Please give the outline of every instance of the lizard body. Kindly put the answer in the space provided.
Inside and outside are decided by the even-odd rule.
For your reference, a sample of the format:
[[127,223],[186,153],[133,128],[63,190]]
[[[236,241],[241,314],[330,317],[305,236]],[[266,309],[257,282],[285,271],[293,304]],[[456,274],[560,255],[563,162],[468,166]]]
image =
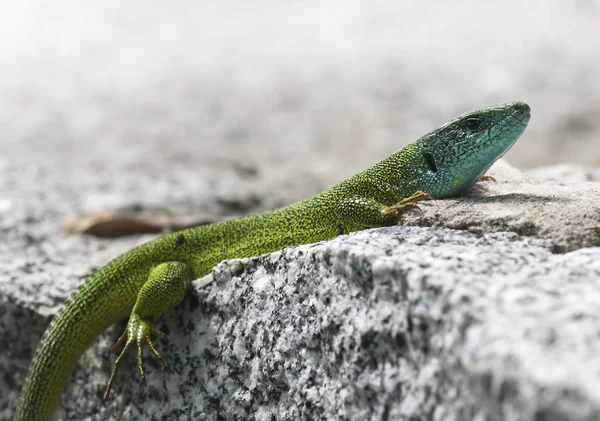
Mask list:
[[51,419],[64,388],[80,356],[99,334],[112,324],[129,316],[127,328],[115,346],[126,345],[118,357],[105,394],[107,399],[118,369],[131,347],[138,350],[138,367],[144,380],[142,353],[144,344],[160,359],[150,339],[150,334],[165,335],[153,328],[154,322],[170,307],[182,300],[191,281],[207,274],[222,260],[260,255],[290,246],[326,240],[337,235],[368,228],[395,224],[399,213],[414,206],[415,202],[428,198],[442,198],[456,196],[478,180],[492,164],[510,148],[526,128],[530,117],[529,105],[519,102],[477,108],[436,129],[370,168],[311,198],[274,211],[173,233],[139,246],[113,260],[94,273],[72,296],[54,318],[41,339],[24,383],[16,414],[16,421],[34,421]]

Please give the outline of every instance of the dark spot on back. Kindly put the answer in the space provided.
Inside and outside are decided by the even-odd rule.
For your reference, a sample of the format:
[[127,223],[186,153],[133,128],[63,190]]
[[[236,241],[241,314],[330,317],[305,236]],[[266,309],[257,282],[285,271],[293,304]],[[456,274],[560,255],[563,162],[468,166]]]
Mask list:
[[183,234],[179,234],[177,237],[176,246],[182,246],[185,242],[185,236]]

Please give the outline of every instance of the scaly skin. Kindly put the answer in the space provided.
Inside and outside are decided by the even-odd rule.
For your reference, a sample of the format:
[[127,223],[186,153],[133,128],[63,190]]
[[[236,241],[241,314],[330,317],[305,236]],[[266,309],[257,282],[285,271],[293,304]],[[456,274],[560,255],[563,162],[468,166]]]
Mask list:
[[311,198],[271,212],[178,232],[153,240],[118,257],[93,274],[74,294],[54,318],[42,338],[28,372],[17,409],[16,420],[46,420],[51,419],[62,392],[80,356],[99,334],[112,324],[129,316],[128,327],[115,346],[126,345],[118,358],[105,395],[107,399],[117,371],[132,346],[138,350],[138,366],[143,379],[142,348],[146,343],[156,356],[160,357],[149,338],[151,333],[163,335],[151,327],[167,308],[176,304],[183,298],[191,280],[204,276],[222,260],[260,255],[290,246],[326,240],[337,235],[367,228],[395,224],[399,213],[413,206],[415,202],[428,198],[444,198],[458,195],[481,177],[489,167],[511,147],[525,129],[530,117],[529,105],[517,102],[479,108],[469,112],[436,129],[367,170]]

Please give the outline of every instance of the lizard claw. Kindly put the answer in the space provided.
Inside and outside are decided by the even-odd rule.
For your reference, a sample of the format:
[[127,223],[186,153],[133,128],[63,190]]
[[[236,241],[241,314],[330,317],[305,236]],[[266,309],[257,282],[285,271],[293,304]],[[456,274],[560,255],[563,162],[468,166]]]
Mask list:
[[400,214],[410,209],[416,209],[422,214],[424,213],[416,203],[423,200],[430,200],[434,198],[431,195],[422,191],[418,191],[410,196],[387,208],[385,211],[386,214],[396,217]]
[[409,209],[418,211],[421,215],[422,216],[424,216],[424,213],[420,207],[416,204],[412,204],[412,205]]
[[[134,343],[130,338],[127,342],[123,350],[117,358],[112,372],[106,388],[105,393],[103,397],[103,405],[106,406],[109,396],[117,374],[119,370],[123,364],[128,353]],[[125,339],[127,337],[125,332],[119,339],[116,344],[112,347],[111,351],[116,351],[116,347],[117,349]]]
[[143,349],[146,344],[155,356],[166,365],[165,360],[156,349],[152,341],[152,334],[164,339],[168,336],[153,326],[155,322],[164,312],[167,308],[176,304],[183,299],[193,275],[190,267],[185,263],[173,261],[159,264],[151,270],[147,281],[139,290],[137,299],[129,318],[125,331],[111,349],[116,352],[120,346],[124,345],[123,349],[116,359],[114,368],[109,379],[103,399],[105,406],[119,370],[123,364],[127,355],[132,348],[137,348],[137,364],[142,382],[146,385],[146,380],[143,365]]
[[143,365],[143,348],[144,344],[148,345],[153,354],[166,366],[166,361],[159,352],[155,348],[151,338],[152,333],[163,339],[167,339],[167,335],[163,332],[153,327],[150,322],[141,320],[135,313],[132,313],[126,329],[111,349],[111,352],[116,352],[121,345],[125,344],[123,349],[115,361],[115,365],[107,385],[103,399],[104,406],[106,406],[110,393],[118,372],[123,364],[127,355],[132,348],[137,344],[137,357],[138,369],[144,386],[146,386],[146,380]]
[[[153,342],[152,342],[149,334],[147,338],[146,337],[146,342],[149,348],[158,360],[162,362],[165,367],[167,366],[167,363],[164,357],[158,352],[154,346]],[[165,340],[169,339],[168,338],[167,335],[163,332],[157,329],[153,328],[151,328],[151,333],[156,335]]]
[[497,181],[493,176],[487,175],[483,175],[485,176],[481,176],[477,182],[490,182],[497,183]]

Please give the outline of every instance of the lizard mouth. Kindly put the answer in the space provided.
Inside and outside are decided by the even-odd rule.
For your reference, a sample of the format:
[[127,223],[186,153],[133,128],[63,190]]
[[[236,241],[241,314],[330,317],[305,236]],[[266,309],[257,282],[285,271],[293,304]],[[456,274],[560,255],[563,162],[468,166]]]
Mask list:
[[498,122],[495,126],[500,126],[502,125],[507,128],[507,133],[498,144],[492,148],[492,156],[487,158],[489,162],[487,166],[482,170],[480,175],[484,173],[491,167],[494,162],[503,157],[522,135],[526,128],[530,119],[531,114],[531,110],[529,105],[523,102],[516,102],[511,105],[510,110],[505,119]]
[[512,112],[509,116],[516,119],[525,125],[528,123],[531,115],[531,110],[529,105],[522,102],[518,102],[512,105]]

